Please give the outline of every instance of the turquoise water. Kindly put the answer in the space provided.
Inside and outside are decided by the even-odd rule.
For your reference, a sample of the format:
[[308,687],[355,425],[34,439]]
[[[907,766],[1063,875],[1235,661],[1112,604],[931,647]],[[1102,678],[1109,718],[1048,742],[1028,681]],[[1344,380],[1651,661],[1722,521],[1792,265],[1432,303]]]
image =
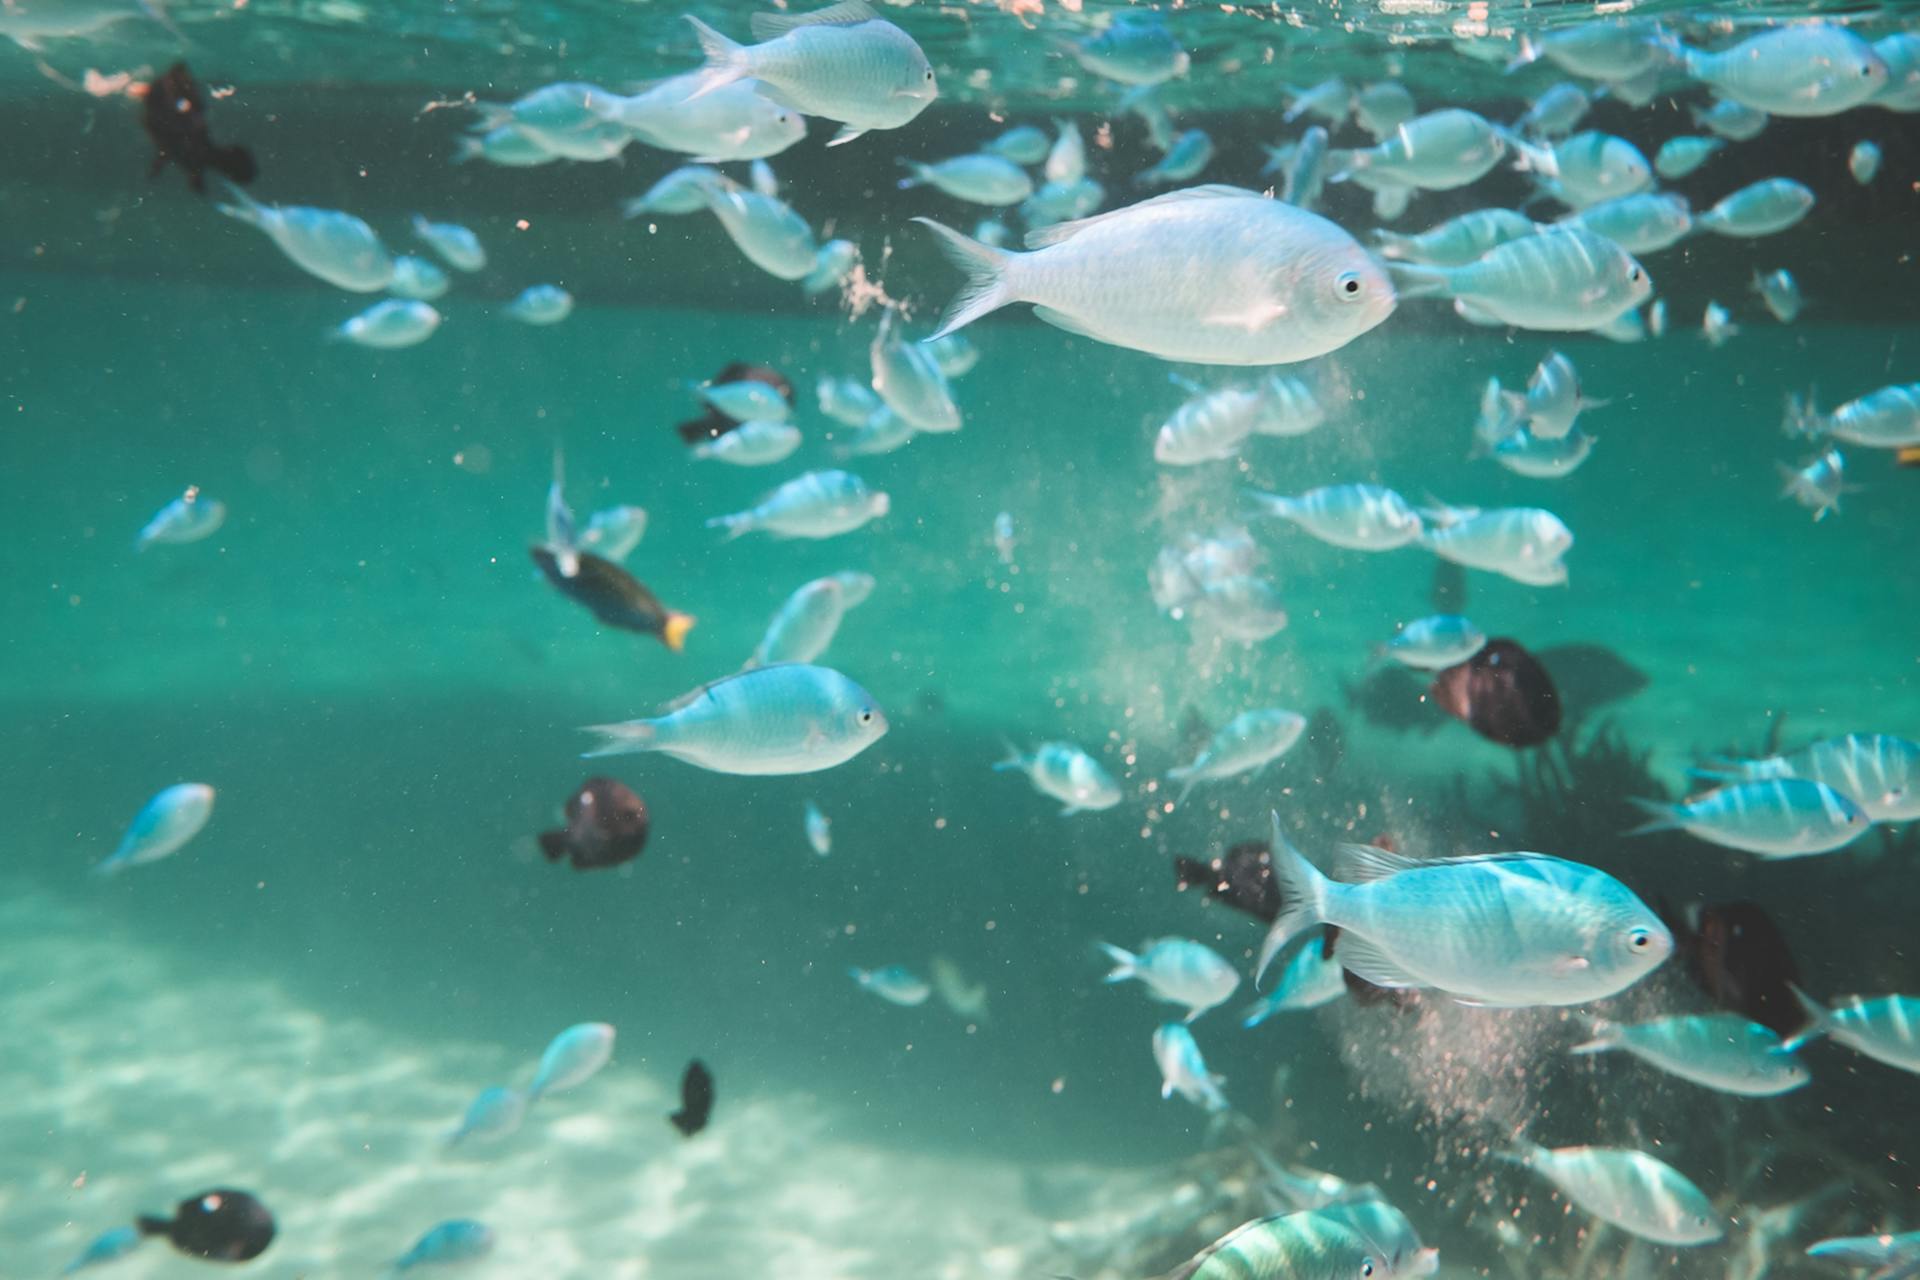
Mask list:
[[[969,328],[980,364],[954,384],[965,428],[846,464],[892,498],[883,520],[824,542],[723,541],[704,522],[833,457],[846,434],[811,403],[816,377],[865,373],[875,319],[755,273],[706,217],[622,223],[615,207],[677,162],[640,146],[620,165],[446,169],[454,112],[414,113],[469,86],[500,98],[582,70],[544,41],[607,32],[610,14],[521,13],[522,48],[477,83],[487,41],[442,31],[467,80],[424,75],[404,34],[370,20],[326,85],[301,88],[355,24],[341,13],[176,12],[203,77],[240,88],[214,105],[216,129],[261,149],[261,198],[356,208],[397,248],[416,207],[472,225],[494,262],[441,300],[445,328],[418,348],[382,353],[324,339],[364,301],[317,284],[166,175],[148,187],[135,108],[58,89],[20,52],[4,86],[28,123],[4,201],[7,370],[0,503],[9,514],[0,781],[7,813],[0,1276],[53,1274],[98,1232],[211,1184],[249,1187],[276,1209],[282,1235],[250,1270],[277,1276],[373,1275],[440,1218],[481,1217],[500,1237],[474,1277],[1148,1276],[1268,1208],[1248,1148],[1382,1186],[1458,1273],[1577,1275],[1749,1267],[1756,1210],[1828,1192],[1764,1257],[1780,1273],[1838,1274],[1800,1256],[1814,1238],[1914,1225],[1913,1077],[1826,1044],[1807,1049],[1814,1084],[1776,1101],[1717,1097],[1625,1058],[1568,1059],[1582,1022],[1566,1010],[1335,1007],[1238,1028],[1250,981],[1194,1029],[1240,1120],[1224,1127],[1160,1088],[1147,1040],[1166,1009],[1105,975],[1094,946],[1178,934],[1211,944],[1250,977],[1260,926],[1175,888],[1169,859],[1263,837],[1273,808],[1310,854],[1384,834],[1421,853],[1538,849],[1612,870],[1648,900],[1757,899],[1781,922],[1812,991],[1914,992],[1912,838],[1877,830],[1844,853],[1772,865],[1675,834],[1627,841],[1628,795],[1681,794],[1695,760],[1851,732],[1920,733],[1914,476],[1885,451],[1852,450],[1843,511],[1817,523],[1779,495],[1783,397],[1817,384],[1821,406],[1913,377],[1911,117],[1873,111],[1787,122],[1680,188],[1703,206],[1747,178],[1792,172],[1822,196],[1806,224],[1758,242],[1695,240],[1647,259],[1675,323],[1652,342],[1469,328],[1427,301],[1299,372],[1331,410],[1327,426],[1192,470],[1155,466],[1153,432],[1187,395],[1159,361],[1002,313]],[[1419,699],[1422,679],[1382,685],[1371,648],[1434,607],[1434,557],[1342,551],[1280,524],[1253,530],[1291,625],[1259,646],[1210,642],[1153,607],[1146,572],[1161,544],[1236,517],[1246,485],[1283,493],[1364,480],[1424,502],[1549,506],[1577,535],[1563,588],[1468,573],[1464,611],[1563,665],[1565,789],[1516,794],[1532,755],[1481,740]],[[630,718],[737,668],[794,587],[843,568],[877,579],[822,659],[872,690],[892,730],[849,764],[804,777],[733,777],[648,755],[583,764],[581,725]],[[977,9],[964,40],[926,6],[887,12],[928,37],[953,98],[906,129],[825,151],[823,131],[773,163],[801,212],[858,238],[871,270],[928,325],[956,282],[906,217],[974,218],[944,195],[891,192],[891,156],[959,153],[995,132],[987,106],[1042,123],[1056,108],[1023,88],[1056,64],[1010,16]],[[1735,1225],[1697,1251],[1630,1243],[1488,1155],[1521,1134],[1544,1143],[1644,1146],[1685,1169]],[[651,515],[628,569],[697,623],[684,653],[594,623],[531,568],[556,445],[576,511],[634,502]],[[1599,446],[1573,477],[1528,481],[1467,454],[1481,384],[1518,385],[1552,346],[1578,361]],[[783,370],[800,391],[801,452],[761,471],[690,460],[670,427],[695,411],[689,386],[736,358]],[[500,1143],[445,1152],[438,1141],[482,1086],[523,1082],[551,1035],[581,1020],[619,1028],[614,1063]],[[1317,717],[1286,759],[1169,810],[1162,777],[1192,755],[1187,723],[1277,704]],[[544,863],[532,839],[596,770],[646,797],[653,836],[638,861],[590,874]],[[149,795],[183,779],[218,788],[216,816],[181,854],[106,881],[88,875]],[[1076,740],[1124,784],[1120,806],[1074,817],[992,766],[1012,743]],[[939,955],[988,989],[985,1019],[885,1004],[852,985],[848,966],[925,968]],[[173,38],[134,22],[44,52],[66,77],[170,61]],[[141,525],[191,483],[230,507],[212,539],[134,552]],[[1198,114],[1224,143],[1207,180],[1252,182],[1277,111]],[[718,1077],[714,1125],[689,1141],[662,1122],[691,1057]],[[1616,1019],[1707,1007],[1673,964],[1602,1010]],[[563,326],[529,330],[500,314],[520,286],[552,278],[580,300]],[[1783,327],[1745,289],[1751,271],[1787,265],[1802,279],[1808,312]],[[1310,17],[1311,50],[1374,75],[1391,46]],[[1256,39],[1187,14],[1196,64],[1185,95]],[[663,50],[629,79],[688,66],[673,11],[643,6],[630,17]],[[1645,143],[1683,127],[1675,100],[1595,119]],[[1480,76],[1473,105],[1503,118],[1551,78]],[[1143,147],[1120,122],[1120,149],[1092,158],[1120,202]],[[1889,156],[1878,187],[1856,190],[1843,158],[1871,133]],[[206,1267],[151,1245],[114,1269],[159,1278]],[[1714,350],[1695,328],[1708,298],[1732,306],[1744,331]],[[833,819],[833,853],[815,858],[801,830],[809,799]],[[1363,197],[1335,190],[1324,212],[1357,232],[1374,224]],[[1419,229],[1476,201],[1424,196],[1401,225]],[[965,87],[967,68],[1006,66],[1005,99]],[[1019,535],[1011,564],[992,545],[1000,511]],[[1502,170],[1480,190],[1518,201],[1525,187]],[[1434,76],[1450,56],[1435,44],[1408,56]],[[1237,371],[1181,367],[1209,386]]]

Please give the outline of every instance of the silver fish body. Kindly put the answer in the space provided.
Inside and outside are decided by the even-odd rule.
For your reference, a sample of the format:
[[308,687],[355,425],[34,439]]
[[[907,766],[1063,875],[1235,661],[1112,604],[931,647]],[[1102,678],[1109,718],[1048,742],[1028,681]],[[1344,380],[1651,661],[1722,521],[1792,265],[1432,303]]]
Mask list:
[[808,664],[788,663],[748,669],[690,692],[657,717],[590,727],[602,740],[589,756],[658,751],[714,772],[755,776],[808,773],[836,767],[872,746],[888,729],[888,721],[872,695],[839,672]]

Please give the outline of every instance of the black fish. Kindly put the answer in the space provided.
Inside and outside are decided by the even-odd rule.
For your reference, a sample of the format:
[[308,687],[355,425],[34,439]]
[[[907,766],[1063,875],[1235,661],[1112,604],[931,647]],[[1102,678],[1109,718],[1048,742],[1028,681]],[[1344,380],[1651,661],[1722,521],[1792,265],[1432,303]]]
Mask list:
[[164,1236],[179,1252],[206,1260],[245,1262],[265,1252],[275,1235],[274,1217],[259,1200],[247,1192],[228,1189],[212,1189],[180,1201],[172,1219],[143,1215],[136,1220],[136,1228],[145,1236]]
[[[758,381],[773,387],[792,408],[795,404],[795,394],[791,382],[782,374],[768,367],[736,361],[728,364],[710,380],[710,386],[742,381]],[[737,428],[741,422],[707,405],[702,416],[678,424],[676,430],[685,444],[694,445],[715,439]]]
[[669,609],[647,588],[617,564],[589,552],[577,551],[577,571],[570,577],[563,573],[557,556],[546,546],[536,545],[530,548],[531,556],[553,586],[564,595],[583,605],[606,625],[654,636],[675,653],[683,650],[685,637],[697,620],[692,616]]
[[1514,640],[1494,638],[1468,661],[1438,672],[1429,689],[1437,704],[1486,739],[1516,748],[1539,745],[1552,737],[1561,724],[1561,703],[1553,682],[1545,668]]
[[209,168],[243,185],[257,176],[257,167],[251,152],[241,145],[218,146],[210,136],[205,93],[184,62],[177,62],[147,87],[142,121],[155,151],[148,176],[155,178],[171,162],[184,170],[192,191],[205,193],[205,175]]
[[1735,901],[1692,906],[1677,916],[1660,903],[1660,913],[1674,936],[1676,950],[1688,975],[1720,1008],[1737,1013],[1786,1037],[1802,1028],[1809,1020],[1791,990],[1801,978],[1783,933],[1765,910],[1754,902]]
[[1248,841],[1232,845],[1224,856],[1203,860],[1181,857],[1174,858],[1177,888],[1183,891],[1195,887],[1204,888],[1209,899],[1216,899],[1259,920],[1271,923],[1280,910],[1280,895],[1272,875],[1270,848],[1266,841]]
[[691,1137],[703,1130],[709,1122],[715,1099],[714,1081],[710,1071],[697,1059],[690,1062],[684,1074],[681,1086],[682,1108],[668,1117],[670,1121],[684,1136]]
[[565,807],[566,828],[541,832],[537,839],[544,856],[553,863],[569,857],[575,870],[587,870],[615,866],[639,856],[650,834],[650,818],[645,801],[623,783],[606,777],[593,777],[584,782],[569,798]]

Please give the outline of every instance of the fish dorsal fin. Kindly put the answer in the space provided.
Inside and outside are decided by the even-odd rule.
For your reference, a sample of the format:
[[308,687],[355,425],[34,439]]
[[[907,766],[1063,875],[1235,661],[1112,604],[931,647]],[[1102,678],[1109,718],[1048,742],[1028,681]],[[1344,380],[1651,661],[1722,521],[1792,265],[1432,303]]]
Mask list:
[[1376,986],[1391,989],[1417,988],[1426,985],[1408,973],[1373,943],[1350,932],[1345,932],[1340,937],[1334,959],[1343,969]]
[[1208,184],[1166,193],[1128,206],[1088,217],[1041,228],[1029,232],[1024,240],[1028,249],[1037,249],[1060,243],[1090,227],[1116,217],[1151,207],[1165,206],[1199,200],[1227,198],[1261,198],[1257,192],[1224,184]]
[[[1349,843],[1336,846],[1335,875],[1341,882],[1357,884],[1383,879],[1418,866],[1425,865],[1429,860],[1384,849],[1373,845]],[[1343,940],[1341,959],[1345,960],[1345,948]]]
[[801,27],[818,25],[849,26],[873,20],[878,16],[866,0],[842,0],[826,8],[802,14],[770,13],[754,14],[750,20],[750,31],[757,41],[770,41]]
[[784,664],[771,664],[770,666],[750,668],[723,676],[699,686],[661,705],[656,713],[660,716],[667,716],[680,711],[712,695],[714,690],[749,675],[765,671]]

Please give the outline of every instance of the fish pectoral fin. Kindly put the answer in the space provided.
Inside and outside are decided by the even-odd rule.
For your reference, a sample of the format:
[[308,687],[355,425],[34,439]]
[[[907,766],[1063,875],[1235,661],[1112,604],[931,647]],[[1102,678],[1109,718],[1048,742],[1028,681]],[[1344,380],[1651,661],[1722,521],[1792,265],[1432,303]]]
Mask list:
[[1372,942],[1349,931],[1341,933],[1336,959],[1341,967],[1375,986],[1396,989],[1414,988],[1424,986],[1420,980],[1407,973],[1400,965]]
[[1205,317],[1203,323],[1225,326],[1252,332],[1284,319],[1289,313],[1288,307],[1275,299],[1256,303],[1239,311],[1218,313]]
[[1591,967],[1591,960],[1583,955],[1571,955],[1560,958],[1555,964],[1556,970],[1563,975],[1567,975],[1585,971]]
[[863,135],[868,130],[850,125],[844,125],[826,145],[830,147],[838,146],[851,142]]
[[1040,305],[1035,305],[1032,312],[1037,318],[1066,332],[1076,335],[1100,340],[1098,336],[1079,320],[1055,309]]

